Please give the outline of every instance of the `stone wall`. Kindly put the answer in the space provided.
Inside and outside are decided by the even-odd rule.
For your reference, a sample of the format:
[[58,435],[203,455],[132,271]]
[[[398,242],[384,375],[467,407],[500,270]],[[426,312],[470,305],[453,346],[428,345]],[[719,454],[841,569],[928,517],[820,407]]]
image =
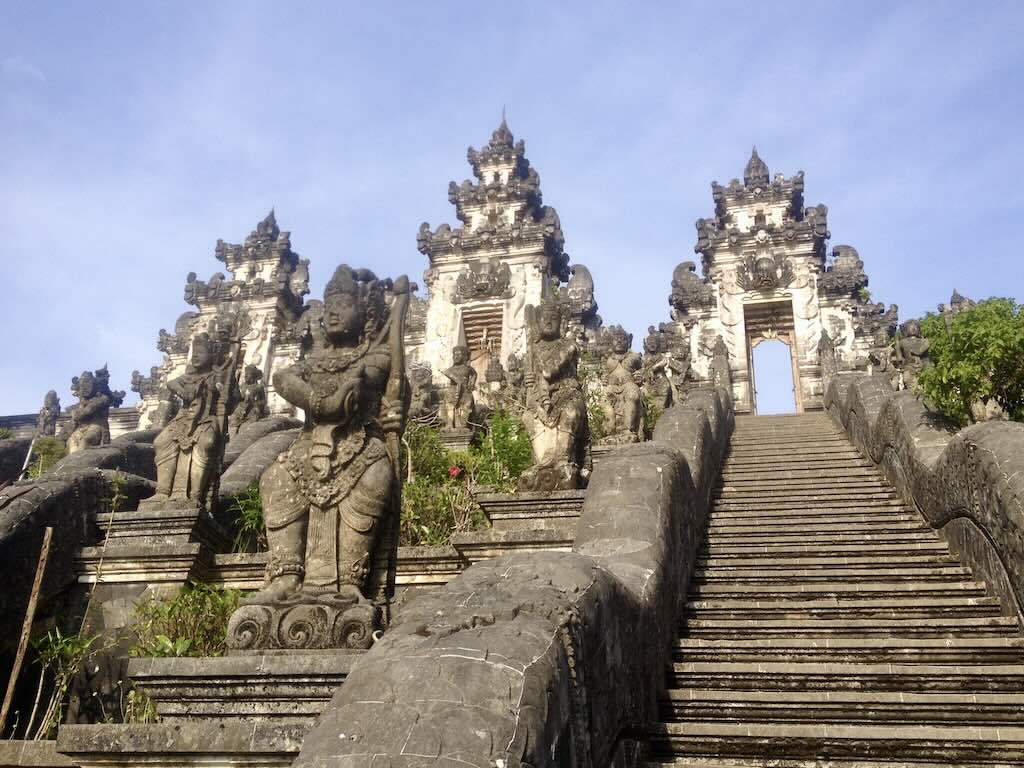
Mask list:
[[940,531],[964,562],[995,589],[1011,612],[1024,616],[1024,424],[1013,422],[986,422],[958,430],[909,391],[893,392],[885,377],[845,373],[834,378],[826,392],[825,405],[834,420],[844,427],[859,450],[882,468],[907,502],[916,506],[931,525]]
[[474,564],[447,585],[410,601],[395,624],[356,665],[306,740],[295,766],[435,765],[472,766],[625,765],[637,760],[636,729],[656,715],[656,701],[707,515],[711,492],[734,424],[730,392],[724,389],[693,391],[685,403],[663,414],[652,442],[622,448],[606,456],[587,490],[573,551],[514,554]]

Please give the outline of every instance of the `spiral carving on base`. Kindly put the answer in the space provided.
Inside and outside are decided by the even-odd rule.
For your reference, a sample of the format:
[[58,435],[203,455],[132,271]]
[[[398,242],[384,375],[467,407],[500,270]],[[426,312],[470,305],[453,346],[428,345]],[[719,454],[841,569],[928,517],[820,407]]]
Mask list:
[[227,643],[229,650],[250,651],[270,649],[307,650],[330,649],[367,649],[372,645],[374,632],[380,628],[380,611],[370,601],[362,600],[355,603],[345,603],[326,597],[320,599],[310,598],[294,603],[242,605],[232,616],[228,626]]

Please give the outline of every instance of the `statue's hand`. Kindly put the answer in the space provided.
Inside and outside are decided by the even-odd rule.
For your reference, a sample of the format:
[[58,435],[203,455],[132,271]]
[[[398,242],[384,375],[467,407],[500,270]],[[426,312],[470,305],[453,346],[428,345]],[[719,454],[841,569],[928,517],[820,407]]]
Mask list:
[[381,428],[387,432],[400,432],[403,424],[403,410],[401,401],[385,401],[382,405],[382,412],[380,418]]

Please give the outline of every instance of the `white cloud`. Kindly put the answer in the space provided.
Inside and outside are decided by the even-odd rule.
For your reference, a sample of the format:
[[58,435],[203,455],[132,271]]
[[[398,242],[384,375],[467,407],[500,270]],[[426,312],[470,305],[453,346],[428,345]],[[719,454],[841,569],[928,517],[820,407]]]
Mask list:
[[0,71],[7,77],[31,79],[41,83],[45,83],[47,79],[43,71],[33,64],[20,56],[15,56],[6,58],[0,63]]

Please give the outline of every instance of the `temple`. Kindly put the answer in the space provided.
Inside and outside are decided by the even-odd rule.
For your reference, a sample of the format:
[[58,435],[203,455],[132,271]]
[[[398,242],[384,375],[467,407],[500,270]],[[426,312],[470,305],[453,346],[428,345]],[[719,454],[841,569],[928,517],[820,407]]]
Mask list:
[[674,332],[690,347],[695,372],[706,379],[715,341],[721,335],[730,354],[735,403],[738,412],[757,412],[752,352],[760,342],[776,338],[789,346],[797,412],[822,408],[823,385],[817,348],[823,332],[827,333],[848,367],[866,368],[871,349],[886,346],[896,327],[895,309],[869,303],[865,290],[869,280],[855,248],[839,244],[827,258],[828,226],[826,205],[804,206],[804,172],[787,179],[779,173],[773,179],[755,147],[744,170],[742,181],[735,179],[725,186],[712,182],[714,217],[697,219],[695,252],[700,255],[703,277],[697,276],[694,262],[684,262],[674,270],[670,300]]

